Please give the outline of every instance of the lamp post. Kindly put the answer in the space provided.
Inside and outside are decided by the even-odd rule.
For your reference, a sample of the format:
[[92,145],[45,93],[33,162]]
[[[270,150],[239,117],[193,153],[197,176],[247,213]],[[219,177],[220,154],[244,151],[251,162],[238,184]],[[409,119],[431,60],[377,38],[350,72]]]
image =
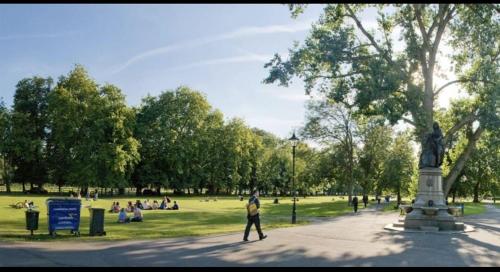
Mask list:
[[296,197],[295,184],[294,186],[295,180],[295,149],[299,141],[294,132],[291,138],[289,139],[292,145],[292,183],[293,197],[293,201],[292,220],[292,224],[295,224],[296,222]]

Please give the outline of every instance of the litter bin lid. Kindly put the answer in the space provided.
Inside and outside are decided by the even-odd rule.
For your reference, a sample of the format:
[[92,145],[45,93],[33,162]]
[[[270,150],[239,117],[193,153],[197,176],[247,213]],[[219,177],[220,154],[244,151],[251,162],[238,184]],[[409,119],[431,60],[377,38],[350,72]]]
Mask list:
[[51,203],[58,203],[56,202],[62,203],[60,202],[67,203],[72,203],[76,204],[77,203],[81,204],[81,199],[73,198],[63,197],[59,197],[61,198],[48,198],[46,201],[46,205],[49,205]]
[[39,211],[37,210],[26,210],[25,213],[39,213]]

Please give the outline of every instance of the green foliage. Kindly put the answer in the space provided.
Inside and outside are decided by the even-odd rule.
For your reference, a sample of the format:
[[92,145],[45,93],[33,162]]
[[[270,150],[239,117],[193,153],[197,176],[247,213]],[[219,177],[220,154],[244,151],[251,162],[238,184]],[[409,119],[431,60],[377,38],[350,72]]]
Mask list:
[[402,195],[408,195],[410,192],[411,184],[417,180],[413,180],[416,163],[411,146],[409,145],[410,141],[410,135],[403,133],[397,135],[392,145],[391,145],[387,160],[385,160],[380,182],[381,189],[390,190],[398,194],[398,203],[400,200]]
[[77,66],[67,75],[60,78],[54,90],[49,94],[49,116],[51,132],[48,142],[52,179],[58,184],[67,184],[84,187],[95,186],[117,188],[124,188],[128,183],[127,175],[138,160],[138,143],[133,137],[134,112],[127,108],[124,97],[119,89],[111,85],[107,85],[100,87],[88,75],[83,66]]
[[[276,83],[286,87],[296,76],[304,82],[307,94],[314,91],[324,95],[325,100],[341,103],[352,109],[354,114],[381,116],[393,124],[403,119],[414,127],[413,133],[420,141],[431,128],[436,114],[435,102],[442,89],[460,83],[472,96],[468,99],[471,107],[462,114],[463,118],[448,122],[445,138],[449,140],[455,137],[459,131],[471,126],[473,122],[479,121],[479,128],[463,150],[444,181],[447,186],[452,184],[470,156],[471,148],[484,130],[499,133],[500,121],[498,111],[499,83],[500,27],[499,4],[466,5],[462,4],[409,4],[385,5],[328,4],[306,39],[300,46],[297,42],[289,51],[289,58],[285,61],[277,53],[264,67],[269,69],[269,74],[264,83]],[[435,86],[434,75],[439,72],[438,57],[441,46],[446,43],[452,47],[453,71],[458,79],[441,86]],[[376,29],[368,29],[360,19],[360,14],[368,7],[376,8],[378,12]],[[397,26],[401,31],[400,36],[404,44],[401,52],[395,50],[391,35]],[[305,7],[290,5],[292,15],[296,16]],[[310,126],[317,126],[321,121],[314,121]]]
[[29,182],[33,184],[41,185],[47,181],[46,149],[44,144],[47,138],[47,111],[48,103],[47,99],[48,95],[51,90],[52,78],[46,78],[34,77],[21,80],[16,86],[16,91],[14,97],[14,102],[11,119],[11,146],[10,150],[13,164],[16,165],[14,173],[14,181],[19,182]]

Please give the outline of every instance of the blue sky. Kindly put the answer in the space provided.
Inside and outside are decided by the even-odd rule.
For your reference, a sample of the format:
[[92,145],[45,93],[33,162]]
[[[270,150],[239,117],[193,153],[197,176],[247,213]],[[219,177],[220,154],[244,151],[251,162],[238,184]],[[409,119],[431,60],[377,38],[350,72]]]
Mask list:
[[[242,117],[249,125],[264,129],[282,137],[290,136],[292,129],[302,126],[305,114],[304,103],[308,97],[304,95],[303,84],[297,79],[289,88],[261,84],[262,80],[267,76],[267,70],[262,67],[276,53],[285,54],[295,41],[303,41],[312,22],[317,20],[322,10],[322,5],[309,5],[304,14],[293,20],[286,5],[243,4],[237,5],[172,5],[22,5],[0,5],[0,95],[7,105],[11,105],[16,83],[22,78],[34,76],[50,76],[57,80],[60,75],[66,74],[78,63],[83,65],[98,83],[111,83],[121,88],[131,106],[139,105],[142,97],[148,94],[157,95],[162,91],[184,85],[205,93],[212,106],[221,110],[227,118]],[[366,12],[362,18],[365,24],[373,25],[375,12]]]
[[94,79],[101,84],[106,82],[119,86],[125,94],[129,105],[137,105],[146,94],[156,95],[164,90],[186,85],[206,94],[210,103],[223,112],[226,118],[243,117],[249,125],[265,129],[283,137],[288,135],[293,128],[300,126],[304,118],[304,102],[307,98],[299,81],[288,88],[261,84],[268,71],[262,67],[275,53],[285,53],[295,40],[302,41],[306,36],[312,20],[316,20],[321,10],[321,6],[311,5],[299,19],[292,19],[287,6],[281,5],[241,5],[0,5],[0,95],[7,105],[11,105],[16,83],[22,78],[36,75],[58,77],[69,72],[76,63],[84,65]]

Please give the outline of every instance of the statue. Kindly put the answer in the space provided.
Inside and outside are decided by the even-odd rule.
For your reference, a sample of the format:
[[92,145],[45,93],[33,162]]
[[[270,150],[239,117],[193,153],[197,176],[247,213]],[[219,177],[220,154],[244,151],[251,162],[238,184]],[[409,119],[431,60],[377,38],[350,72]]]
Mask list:
[[441,130],[437,122],[434,122],[433,129],[432,133],[428,133],[425,138],[424,142],[422,144],[422,151],[420,156],[419,165],[419,170],[426,167],[430,167],[437,168],[441,166],[443,162],[444,152],[444,148],[443,135]]

